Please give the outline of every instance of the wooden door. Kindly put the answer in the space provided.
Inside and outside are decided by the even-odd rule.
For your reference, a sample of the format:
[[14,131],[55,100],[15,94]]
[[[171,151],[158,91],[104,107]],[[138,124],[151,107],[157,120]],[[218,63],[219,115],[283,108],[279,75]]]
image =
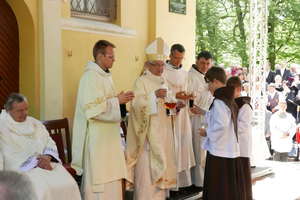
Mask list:
[[6,100],[10,93],[19,93],[19,39],[18,26],[16,18],[11,8],[8,3],[4,0],[0,0],[0,109],[3,109],[4,103],[5,105]]

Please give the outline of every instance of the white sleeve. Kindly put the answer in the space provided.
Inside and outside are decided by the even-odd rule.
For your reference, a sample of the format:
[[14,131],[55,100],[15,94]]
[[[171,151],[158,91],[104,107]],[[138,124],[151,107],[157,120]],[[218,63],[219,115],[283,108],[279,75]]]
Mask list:
[[283,132],[278,129],[277,124],[281,122],[278,122],[278,118],[276,114],[274,114],[271,116],[270,123],[269,122],[270,126],[271,136],[272,134],[271,139],[272,140],[277,140],[281,139],[282,135],[283,137]]
[[158,112],[157,105],[158,100],[155,94],[155,91],[154,91],[152,92],[151,92],[149,96],[150,98],[150,114],[148,115],[152,115],[157,113]]
[[120,111],[120,107],[118,98],[111,98],[106,100],[107,102],[107,106],[105,111],[98,115],[94,117],[93,118],[93,119],[101,121],[110,122],[119,122],[121,119]]
[[250,126],[251,126],[252,115],[252,111],[251,107],[247,104],[244,104],[239,110],[238,115],[238,134],[242,134],[248,131]]
[[54,158],[61,164],[62,164],[62,162],[59,157],[59,155],[57,150],[51,147],[47,146],[44,150],[43,155],[50,155]]
[[217,99],[217,100],[214,101],[213,107],[210,111],[210,119],[209,121],[210,123],[207,129],[207,137],[213,142],[214,142],[224,134],[227,130],[229,126],[231,118],[231,112],[228,106],[222,101]]

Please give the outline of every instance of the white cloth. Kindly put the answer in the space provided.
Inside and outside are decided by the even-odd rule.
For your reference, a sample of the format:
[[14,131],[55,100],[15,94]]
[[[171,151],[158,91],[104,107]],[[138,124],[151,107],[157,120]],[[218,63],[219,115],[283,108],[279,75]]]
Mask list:
[[[189,117],[189,102],[185,100],[186,107],[182,108],[174,117],[175,121],[174,120],[175,128],[175,137],[178,142],[178,146],[175,150],[176,154],[177,172],[179,173],[184,170],[188,170],[195,165],[195,160],[193,148],[191,123]],[[182,67],[179,69],[175,69],[171,67],[168,63],[166,66],[162,75],[167,81],[173,93],[175,94],[180,91],[185,91],[187,92],[190,88],[188,84],[188,78],[189,80],[188,72]],[[187,177],[182,177],[184,181],[178,180],[178,187],[186,187],[192,184],[190,173]],[[187,185],[186,179],[190,180]]]
[[[1,146],[0,156],[3,162],[0,163],[0,170],[22,171],[27,175],[28,175],[32,182],[37,195],[38,199],[49,200],[55,200],[59,199],[74,200],[81,199],[78,187],[75,181],[69,173],[64,168],[60,163],[51,163],[52,169],[51,171],[42,169],[36,166],[37,163],[36,156],[41,155],[49,154],[54,158],[59,161],[57,150],[55,143],[50,137],[48,132],[43,124],[37,120],[31,117],[27,117],[26,121],[22,122],[17,122],[3,109],[0,116],[0,148]],[[27,174],[23,171],[29,172]],[[20,168],[22,164],[23,168]]]
[[240,156],[249,158],[251,157],[252,141],[252,127],[251,123],[252,119],[252,113],[253,113],[252,109],[249,104],[245,103],[239,110],[238,117],[238,139],[240,152]]
[[[204,116],[200,115],[195,115],[190,112],[190,117],[192,129],[193,139],[193,147],[196,165],[191,168],[192,183],[199,187],[203,187],[204,173],[205,167],[206,151],[200,147],[201,145],[203,137],[200,136],[198,128],[204,121]],[[191,86],[192,90],[198,93],[194,101],[194,104],[207,111],[212,102],[213,97],[208,89],[208,86],[204,78],[205,75],[196,70],[192,66],[189,71],[189,81],[190,81],[189,85]]]
[[251,153],[250,162],[251,166],[255,166],[257,165],[262,161],[270,157],[271,156],[267,144],[265,137],[264,130],[258,130],[257,128],[253,127],[252,128],[252,149]]
[[236,134],[235,134],[233,121],[231,115],[231,110],[222,100],[216,99],[213,104],[212,108],[211,108],[209,117],[208,122],[208,128],[206,129],[207,135],[204,139],[202,143],[202,148],[205,149],[215,156],[229,158],[235,158],[240,156],[239,146],[237,142]]
[[[120,123],[121,117],[120,112],[120,108],[115,87],[114,88],[112,77],[110,72],[105,72],[102,68],[92,61],[88,61],[85,71],[80,81],[79,86],[74,120],[72,148],[73,159],[71,165],[76,171],[79,176],[84,172],[84,162],[85,156],[89,153],[90,159],[90,172],[91,188],[85,189],[96,193],[105,192],[105,184],[114,181],[127,177],[127,171],[120,133]],[[88,152],[85,152],[85,146],[90,146],[87,150]],[[86,139],[88,135],[89,140]]]
[[[292,147],[292,139],[296,132],[296,126],[294,117],[290,114],[285,112],[284,117],[280,117],[280,115],[279,110],[277,113],[273,114],[270,120],[271,140],[271,148],[280,153],[289,152],[291,151]],[[288,133],[289,135],[288,137],[283,139],[282,137],[284,133]]]
[[91,183],[90,160],[89,151],[86,150],[89,149],[89,136],[87,136],[87,144],[85,152],[84,173],[82,177],[81,187],[81,191],[82,199],[91,200],[117,200],[121,200],[123,199],[122,194],[122,181],[121,179],[109,182],[104,184],[104,191],[106,192],[92,192],[90,188],[92,188]]
[[146,137],[140,157],[135,166],[134,189],[134,200],[163,200],[166,198],[165,195],[165,190],[163,190],[159,188],[152,185],[151,177],[151,173],[146,173],[144,172],[149,172],[151,171],[150,166],[150,151],[146,148],[150,146]]
[[172,127],[172,117],[166,115],[166,109],[164,106],[164,100],[160,98],[157,100],[154,92],[161,87],[162,84],[167,82],[164,78],[153,75],[150,71],[146,71],[141,77],[137,78],[132,90],[135,94],[135,97],[131,103],[126,142],[126,161],[129,174],[127,180],[135,185],[135,191],[134,191],[136,199],[155,199],[157,194],[161,198],[160,194],[164,195],[166,188],[176,187],[177,183],[176,176],[176,167],[174,147],[175,145],[174,137]]

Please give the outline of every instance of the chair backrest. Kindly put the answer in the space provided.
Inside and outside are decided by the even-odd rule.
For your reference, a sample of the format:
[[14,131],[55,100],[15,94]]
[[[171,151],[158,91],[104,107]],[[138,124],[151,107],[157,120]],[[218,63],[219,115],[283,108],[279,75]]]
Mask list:
[[70,135],[69,130],[68,119],[66,118],[62,119],[52,120],[42,121],[41,121],[45,126],[49,133],[51,137],[56,143],[57,149],[58,149],[59,157],[63,163],[64,164],[66,163],[63,138],[63,133],[65,133],[65,140],[66,144],[67,154],[68,163],[72,162],[71,161],[71,157],[72,153],[71,152]]

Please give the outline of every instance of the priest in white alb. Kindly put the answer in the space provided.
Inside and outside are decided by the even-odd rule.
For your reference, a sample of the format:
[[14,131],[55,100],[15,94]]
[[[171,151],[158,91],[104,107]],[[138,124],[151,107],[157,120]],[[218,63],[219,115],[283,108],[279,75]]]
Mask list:
[[[203,51],[198,54],[196,64],[192,65],[189,71],[189,79],[192,91],[196,92],[197,95],[193,103],[201,108],[205,110],[209,110],[209,106],[212,104],[213,97],[208,89],[208,85],[205,81],[204,77],[207,71],[211,65],[212,57],[211,53],[207,51]],[[193,113],[189,113],[191,114],[190,118],[191,122],[193,137],[193,145],[195,157],[196,165],[191,169],[192,179],[193,184],[198,187],[203,187],[204,174],[205,166],[206,154],[206,150],[202,149],[201,145],[203,137],[199,135],[199,129],[202,123],[204,123],[204,116],[200,115],[194,115]]]
[[80,80],[77,98],[73,129],[73,134],[72,149],[73,157],[71,165],[76,171],[78,176],[83,174],[81,189],[82,198],[86,200],[122,200],[122,178],[127,178],[127,173],[125,160],[120,133],[120,125],[122,105],[130,101],[135,95],[130,91],[125,93],[122,91],[118,95],[113,83],[112,74],[110,70],[113,66],[115,59],[114,51],[115,45],[105,40],[100,40],[93,46],[93,51],[94,61],[88,61],[83,75]]
[[158,38],[145,49],[148,60],[148,70],[143,73],[136,81],[133,87],[133,91],[136,97],[132,100],[130,110],[129,121],[126,144],[126,161],[129,174],[127,180],[134,185],[134,200],[165,200],[169,193],[166,189],[176,187],[177,183],[176,176],[176,167],[174,147],[175,143],[171,116],[168,116],[164,104],[168,85],[165,79],[161,77],[165,65],[165,61],[170,50],[162,38]]
[[65,168],[61,165],[61,161],[59,158],[56,145],[49,135],[49,134],[45,127],[40,121],[28,116],[28,105],[26,97],[17,93],[13,93],[8,97],[0,116],[0,145],[1,149],[0,154],[0,170],[4,170],[19,171],[27,175],[31,180],[38,199],[41,200],[56,200],[60,199],[69,200],[77,200],[81,199],[78,187],[74,179]]
[[188,86],[189,82],[188,80],[189,78],[188,72],[184,68],[182,64],[182,60],[184,59],[185,51],[184,47],[180,44],[175,44],[171,47],[171,51],[169,55],[170,60],[167,60],[162,77],[164,77],[169,85],[173,93],[176,94],[176,99],[186,107],[181,107],[181,109],[177,109],[177,113],[174,118],[176,140],[178,141],[178,145],[177,145],[175,150],[176,154],[176,162],[178,177],[177,176],[178,183],[178,187],[174,188],[175,191],[178,191],[180,187],[187,187],[192,185],[191,173],[190,171],[191,167],[195,166],[195,161],[193,148],[192,137],[192,132],[188,104],[191,97],[186,93],[189,93],[192,88]]

